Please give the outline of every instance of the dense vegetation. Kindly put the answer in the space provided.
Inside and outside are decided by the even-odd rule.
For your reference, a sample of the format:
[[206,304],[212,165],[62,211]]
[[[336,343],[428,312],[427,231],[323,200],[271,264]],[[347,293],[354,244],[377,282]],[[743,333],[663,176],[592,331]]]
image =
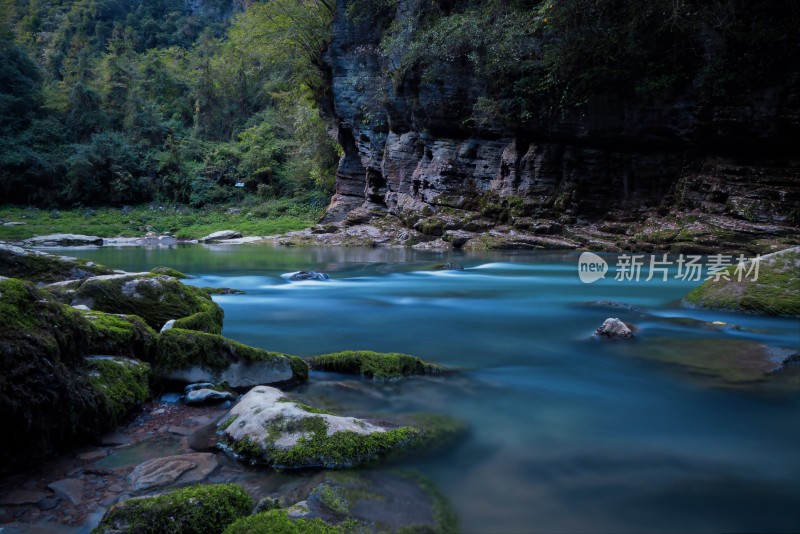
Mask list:
[[233,0],[206,0],[192,13],[183,0],[32,0],[0,0],[0,195],[6,201],[47,206],[63,205],[128,204],[154,200],[163,203],[187,203],[196,207],[237,198],[234,183],[244,182],[246,191],[264,199],[293,196],[322,205],[330,192],[338,152],[316,107],[313,94],[320,85],[304,68],[315,56],[290,38],[312,21],[321,39],[327,39],[331,13],[321,5],[309,4],[300,20],[292,14],[298,3],[281,0],[251,6],[246,12],[235,13]]

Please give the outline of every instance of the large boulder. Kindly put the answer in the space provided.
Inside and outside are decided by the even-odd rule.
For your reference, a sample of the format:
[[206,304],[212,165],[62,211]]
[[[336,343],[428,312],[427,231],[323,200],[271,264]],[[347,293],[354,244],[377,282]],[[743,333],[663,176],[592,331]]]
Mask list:
[[222,310],[205,291],[196,287],[186,285],[171,276],[154,273],[133,273],[116,275],[98,276],[81,281],[50,285],[53,291],[59,291],[63,299],[73,305],[84,305],[95,310],[111,313],[136,315],[144,319],[151,328],[158,330],[168,321],[174,319],[186,319],[190,326],[217,334],[221,332],[224,314]]
[[755,270],[752,275],[747,275],[753,265],[752,261],[744,264],[744,270],[740,280],[735,267],[730,267],[725,271],[728,279],[708,280],[685,296],[685,303],[695,307],[728,310],[769,315],[800,316],[800,247],[793,247],[782,251],[766,255],[760,258],[758,266],[758,277],[753,281]]
[[220,383],[227,382],[231,388],[247,388],[262,384],[269,384],[293,381],[302,382],[308,378],[308,365],[298,357],[271,352],[242,344],[219,335],[205,333],[177,328],[172,328],[161,333],[158,340],[156,371],[161,375],[170,380],[188,383],[207,382]]
[[383,421],[377,422],[331,414],[289,398],[280,390],[260,385],[244,395],[220,425],[220,446],[246,461],[287,469],[310,468],[351,468],[391,454],[399,455],[410,450],[425,452],[439,448],[442,444],[462,435],[467,428],[449,417],[432,415],[415,419],[412,423],[422,423],[417,426],[395,426]]
[[418,436],[419,430],[409,427],[391,428],[387,426],[351,417],[335,416],[290,400],[280,390],[260,385],[247,393],[231,411],[221,426],[222,436],[221,442],[226,448],[245,460],[281,468],[307,468],[312,467],[343,468],[352,467],[387,454],[408,444]]
[[52,234],[48,235],[32,237],[22,242],[23,245],[31,247],[64,247],[87,246],[103,246],[103,238],[96,236],[92,236],[76,234]]
[[218,534],[237,519],[249,515],[254,505],[252,498],[240,486],[233,484],[201,484],[176,490],[160,495],[125,500],[111,507],[106,513],[98,526],[92,530],[92,534],[159,534],[163,533],[204,534]]
[[141,318],[135,315],[114,314],[101,312],[93,310],[79,310],[88,323],[90,330],[88,351],[93,354],[105,354],[131,357],[147,361],[152,361],[155,351],[158,334]]
[[16,246],[4,244],[0,244],[0,275],[12,278],[16,278],[30,281],[48,283],[66,280],[82,279],[94,276],[114,273],[114,270],[90,261],[59,255],[49,254],[44,252],[26,249]]
[[307,360],[310,366],[316,370],[349,374],[356,374],[377,380],[394,380],[413,375],[425,375],[440,374],[445,371],[441,366],[424,361],[417,357],[398,353],[380,353],[369,351],[344,351],[311,357]]
[[84,361],[93,338],[92,326],[80,311],[50,299],[48,294],[29,283],[15,279],[5,279],[0,281],[0,366],[0,424],[4,430],[4,439],[0,441],[0,469],[11,469],[39,460],[59,447],[68,445],[76,440],[107,430],[146,396],[146,366],[136,366],[135,370],[126,363]]

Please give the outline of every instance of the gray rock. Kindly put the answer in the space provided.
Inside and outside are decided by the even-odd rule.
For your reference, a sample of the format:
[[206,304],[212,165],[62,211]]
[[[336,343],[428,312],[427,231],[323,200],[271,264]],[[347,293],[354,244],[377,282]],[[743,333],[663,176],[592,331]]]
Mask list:
[[330,280],[330,276],[325,273],[321,273],[313,271],[301,271],[291,275],[289,278],[290,281],[307,281],[311,280],[318,281],[323,281]]
[[175,319],[171,319],[166,322],[161,328],[159,333],[169,330],[173,327],[176,321]]
[[633,337],[633,333],[627,325],[618,318],[607,318],[604,322],[595,332],[595,335],[611,338],[629,338]]
[[218,391],[216,390],[203,388],[193,390],[187,393],[184,398],[184,402],[188,405],[198,405],[218,403],[230,400],[235,400],[236,396],[229,392]]
[[163,487],[177,483],[184,484],[200,482],[216,469],[218,464],[214,455],[210,453],[192,453],[190,454],[180,455],[151,459],[136,466],[130,474],[129,479],[135,491],[140,491],[158,487]]
[[231,388],[246,388],[264,384],[278,383],[291,380],[293,376],[291,366],[287,358],[271,362],[251,362],[243,361],[232,363],[225,370],[218,372],[212,371],[200,366],[193,366],[189,368],[171,371],[166,379],[185,383],[208,382],[220,383],[227,382]]
[[275,451],[285,451],[294,449],[317,436],[311,431],[303,429],[305,424],[320,423],[324,426],[327,437],[342,432],[365,436],[388,432],[387,427],[360,419],[308,411],[299,404],[286,398],[283,392],[275,388],[260,386],[253,389],[242,397],[225,418],[226,426],[222,432],[222,440],[235,451],[243,440],[254,444],[260,452],[254,451],[252,447],[239,451],[250,459],[273,464],[277,467],[297,468],[304,467],[351,467],[372,457],[362,457],[356,450],[351,458],[332,458],[312,452],[300,458],[291,458],[289,465],[274,459]]
[[5,506],[14,506],[30,504],[36,504],[45,498],[45,493],[37,490],[21,489],[13,489],[12,491],[0,497],[0,505]]
[[201,382],[203,383],[188,384],[184,389],[184,394],[188,394],[190,392],[198,389],[202,389],[213,388],[214,384],[210,382]]
[[24,246],[37,247],[61,247],[84,246],[103,246],[103,238],[96,236],[91,236],[75,234],[52,234],[50,235],[33,237],[23,241]]
[[52,490],[59,496],[77,506],[83,501],[84,484],[82,480],[75,478],[67,478],[49,484],[48,487]]
[[222,241],[224,240],[242,238],[242,233],[237,231],[231,230],[223,230],[221,231],[217,231],[199,239],[198,241],[201,243],[211,243],[217,241]]

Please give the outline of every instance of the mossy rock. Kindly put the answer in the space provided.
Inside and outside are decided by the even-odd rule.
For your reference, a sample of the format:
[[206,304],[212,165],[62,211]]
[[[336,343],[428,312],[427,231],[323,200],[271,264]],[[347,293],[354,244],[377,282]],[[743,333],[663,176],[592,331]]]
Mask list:
[[[728,310],[768,315],[791,316],[800,316],[800,246],[776,253],[763,256],[759,263],[757,280],[753,281],[753,275],[740,277],[735,272],[735,267],[729,267],[726,272],[729,280],[708,280],[685,296],[685,302],[692,306],[703,308]],[[749,270],[751,263],[745,266]]]
[[291,519],[284,510],[271,510],[239,519],[228,527],[223,534],[264,534],[268,533],[279,534],[344,534],[351,531],[337,526],[331,525],[318,518],[306,519]]
[[91,326],[79,311],[48,299],[48,295],[27,282],[15,279],[5,279],[0,282],[0,365],[3,370],[0,374],[0,423],[4,430],[4,438],[0,442],[0,470],[12,469],[18,466],[26,466],[45,457],[56,449],[103,430],[107,423],[102,414],[103,397],[90,383],[83,360],[91,340]]
[[214,324],[213,330],[217,333],[221,331],[224,315],[223,311],[202,289],[184,284],[172,277],[164,275],[145,273],[90,278],[80,284],[71,295],[71,305],[84,304],[92,309],[112,313],[137,315],[145,320],[151,328],[158,330],[169,320],[184,318],[200,312],[208,314],[202,322],[205,328],[209,328],[208,319]]
[[156,343],[158,335],[143,319],[135,315],[129,315],[113,314],[96,311],[81,311],[82,315],[87,319],[90,329],[89,352],[93,354],[99,354],[131,357],[146,361],[151,361],[155,355]]
[[407,470],[368,470],[370,471],[323,472],[310,477],[306,483],[285,495],[284,499],[292,504],[285,511],[296,520],[322,520],[330,527],[335,527],[347,532],[419,532],[448,534],[458,532],[458,520],[449,502],[431,481],[416,472]]
[[87,358],[89,370],[89,382],[100,394],[102,399],[101,410],[110,427],[116,426],[135,408],[141,405],[149,396],[149,387],[150,367],[147,363],[127,358],[103,356],[96,356]]
[[213,334],[220,334],[222,329],[219,321],[215,316],[207,312],[199,312],[177,320],[173,324],[173,328],[203,332]]
[[248,346],[219,335],[177,328],[172,328],[161,333],[158,338],[155,368],[157,374],[190,383],[201,382],[227,383],[234,388],[251,387],[258,384],[292,381],[301,382],[308,378],[308,366],[299,358]]
[[93,276],[111,274],[114,270],[90,261],[25,249],[11,245],[0,244],[0,275],[40,283],[49,283],[73,279],[83,279]]
[[357,374],[377,380],[393,380],[413,375],[426,375],[441,374],[445,369],[438,365],[424,361],[417,357],[398,353],[380,353],[369,351],[344,351],[311,357],[307,360],[312,369],[323,371],[351,374]]
[[168,267],[163,266],[159,266],[154,268],[150,270],[151,273],[158,274],[166,275],[178,279],[184,279],[189,278],[189,276],[175,269]]
[[302,404],[286,399],[280,390],[264,386],[258,386],[243,396],[239,403],[233,407],[222,425],[221,445],[242,460],[283,469],[318,468],[350,468],[375,460],[412,443],[420,434],[420,430],[409,427],[397,427],[393,428],[359,419],[306,410]]
[[160,534],[164,533],[181,534],[219,534],[238,519],[247,516],[254,506],[254,502],[244,489],[234,484],[201,484],[180,489],[156,496],[129,499],[113,506],[108,510],[99,525],[92,530],[92,534]]

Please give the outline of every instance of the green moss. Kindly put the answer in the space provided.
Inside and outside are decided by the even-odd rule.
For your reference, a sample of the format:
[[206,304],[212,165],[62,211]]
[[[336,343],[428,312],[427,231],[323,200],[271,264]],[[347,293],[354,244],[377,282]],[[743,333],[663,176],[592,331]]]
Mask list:
[[18,247],[0,245],[0,275],[35,282],[51,283],[71,279],[78,279],[96,275],[110,274],[114,272],[112,269],[86,260],[71,258],[34,251],[25,250]]
[[349,531],[342,527],[330,525],[318,518],[306,519],[292,519],[282,510],[271,510],[240,519],[225,529],[224,534],[342,534]]
[[800,249],[794,249],[771,257],[767,256],[762,259],[759,266],[758,279],[753,282],[752,275],[739,281],[732,266],[726,270],[730,280],[709,280],[693,290],[685,297],[685,301],[694,306],[705,308],[730,310],[769,315],[800,316]]
[[178,279],[184,279],[189,278],[189,276],[175,269],[169,267],[159,266],[151,269],[150,273],[165,275]]
[[232,416],[230,417],[229,417],[224,421],[218,425],[218,431],[221,432],[227,429],[237,418],[236,416]]
[[418,429],[419,433],[412,444],[410,451],[416,454],[420,452],[430,453],[438,451],[450,446],[465,436],[469,430],[467,423],[452,416],[430,413],[411,414],[403,418],[402,422],[407,425]]
[[309,372],[309,365],[306,361],[301,358],[297,356],[291,355],[287,355],[292,369],[293,376],[295,380],[300,382],[304,382],[308,380]]
[[413,356],[396,353],[380,353],[368,351],[345,351],[312,357],[308,361],[312,368],[324,371],[352,374],[357,374],[378,380],[389,380],[396,379],[411,375],[423,375],[438,374],[444,371],[442,367],[422,360]]
[[[417,472],[405,470],[396,472],[397,476],[413,481],[422,488],[432,501],[435,526],[435,532],[438,534],[456,534],[459,530],[459,523],[458,518],[449,501],[431,481]],[[430,532],[428,528],[423,526],[419,531],[410,526],[411,530],[402,529],[397,532]]]
[[186,317],[176,320],[173,326],[175,328],[204,332],[214,334],[220,334],[222,330],[222,325],[216,318],[207,312],[199,312]]
[[126,356],[148,361],[152,360],[156,347],[157,333],[140,317],[133,315],[118,315],[95,311],[81,311],[82,315],[87,319],[90,329],[89,352],[95,354]]
[[238,519],[248,515],[254,504],[252,498],[240,486],[233,484],[209,484],[191,486],[153,497],[128,499],[112,507],[105,515],[102,521],[91,533],[96,534],[109,533],[152,534],[170,533],[199,534],[218,534]]
[[89,382],[100,394],[102,400],[101,409],[111,428],[120,422],[136,407],[145,401],[149,395],[149,384],[150,366],[146,363],[124,358],[91,358],[89,365]]
[[187,317],[199,312],[206,312],[221,331],[224,315],[222,309],[214,303],[209,295],[199,288],[186,285],[175,279],[164,275],[149,274],[116,277],[109,279],[89,279],[82,283],[72,296],[74,302],[89,302],[92,309],[113,313],[137,315],[143,318],[152,328],[159,330],[169,320]]
[[350,509],[350,503],[340,488],[324,483],[317,486],[312,492],[310,498],[317,499],[326,507],[333,512],[343,515],[347,514]]
[[[181,369],[197,365],[213,372],[220,372],[224,370],[233,362],[242,360],[250,362],[268,362],[279,363],[287,359],[286,355],[248,346],[216,334],[212,334],[176,328],[172,328],[162,333],[158,336],[155,370],[159,375],[168,373],[173,370]],[[292,376],[294,380],[303,381],[307,376],[307,371],[305,377]]]
[[201,289],[205,292],[210,295],[223,295],[244,294],[247,293],[243,290],[230,288],[226,288],[202,287]]

